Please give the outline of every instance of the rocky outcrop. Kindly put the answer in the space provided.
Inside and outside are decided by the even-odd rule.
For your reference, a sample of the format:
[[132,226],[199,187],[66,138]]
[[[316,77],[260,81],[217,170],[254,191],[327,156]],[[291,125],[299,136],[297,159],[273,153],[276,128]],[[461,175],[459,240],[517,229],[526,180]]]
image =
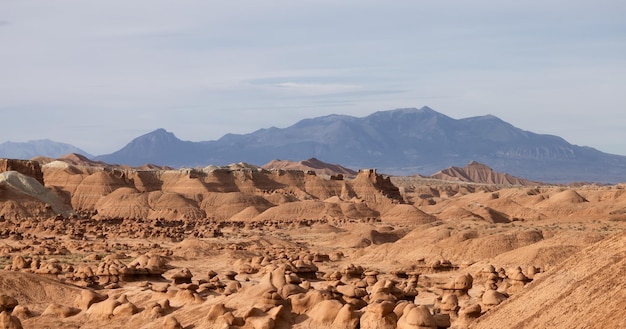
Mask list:
[[326,175],[338,177],[353,176],[357,174],[357,172],[351,169],[346,168],[340,165],[326,163],[315,158],[310,158],[310,159],[294,162],[296,161],[284,160],[273,160],[261,167],[270,170],[274,169],[308,171],[314,172],[319,175]]
[[39,162],[30,160],[26,160],[10,159],[0,158],[0,173],[7,171],[15,171],[20,173],[26,176],[31,177],[35,179],[44,186],[44,175],[41,166]]
[[525,179],[513,176],[509,174],[496,172],[486,165],[473,161],[464,167],[452,167],[439,171],[429,177],[431,178],[450,181],[465,182],[469,182],[487,184],[505,185],[526,186],[534,186],[542,184]]

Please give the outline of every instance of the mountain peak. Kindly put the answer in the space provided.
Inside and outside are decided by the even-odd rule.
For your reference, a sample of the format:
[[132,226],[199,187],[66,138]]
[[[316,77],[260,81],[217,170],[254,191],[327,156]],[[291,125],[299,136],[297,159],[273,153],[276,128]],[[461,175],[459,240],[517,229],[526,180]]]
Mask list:
[[131,143],[135,142],[148,143],[156,143],[154,144],[163,143],[174,143],[180,141],[173,133],[169,132],[163,128],[160,128],[153,131],[136,138]]
[[[110,163],[121,163],[133,166],[140,166],[149,163],[156,163],[167,166],[175,165],[176,161],[188,159],[196,153],[196,143],[183,141],[177,138],[173,133],[169,132],[162,128],[160,128],[138,137],[134,139],[122,149],[111,154],[96,157],[95,160],[104,161]],[[195,161],[189,161],[192,165],[196,165]]]

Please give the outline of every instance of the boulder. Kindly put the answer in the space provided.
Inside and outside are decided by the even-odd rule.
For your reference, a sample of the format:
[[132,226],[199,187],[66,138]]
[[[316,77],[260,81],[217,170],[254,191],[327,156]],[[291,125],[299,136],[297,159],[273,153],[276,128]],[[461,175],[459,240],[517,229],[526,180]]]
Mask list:
[[333,328],[350,329],[354,329],[358,328],[360,319],[359,313],[355,312],[350,304],[345,304],[339,311],[336,316],[334,321],[332,323],[331,327]]
[[360,319],[360,328],[365,329],[395,329],[397,324],[397,315],[393,312],[395,305],[394,303],[387,301],[368,305]]
[[332,324],[335,320],[339,312],[344,306],[337,300],[332,299],[330,300],[324,300],[317,303],[306,314],[313,322],[319,325],[328,325]]
[[437,329],[437,323],[435,319],[426,306],[423,305],[417,306],[413,304],[408,304],[404,309],[402,315],[398,321],[397,326],[398,329]]
[[46,315],[50,315],[55,316],[61,318],[65,318],[73,316],[79,313],[80,313],[80,309],[63,305],[52,303],[43,311],[42,316]]
[[508,298],[508,296],[498,291],[489,289],[483,293],[482,298],[482,305],[489,309],[493,307],[498,305]]
[[183,329],[183,327],[180,323],[174,316],[171,315],[164,318],[162,326],[163,329]]
[[23,328],[21,322],[17,317],[13,316],[7,311],[4,311],[0,312],[0,328],[7,329],[21,329]]
[[87,311],[87,315],[88,314],[101,317],[106,318],[113,316],[113,313],[116,307],[122,303],[114,299],[110,298],[106,300],[98,303],[92,304]]
[[171,275],[171,279],[172,279],[174,284],[188,283],[192,283],[192,278],[193,276],[191,272],[188,268],[182,268]]
[[93,291],[85,289],[81,291],[81,294],[76,297],[74,301],[74,306],[86,312],[92,304],[101,302],[105,300],[108,296],[99,294]]
[[10,313],[18,304],[18,301],[14,298],[10,296],[4,295],[0,295],[0,312],[7,311]]

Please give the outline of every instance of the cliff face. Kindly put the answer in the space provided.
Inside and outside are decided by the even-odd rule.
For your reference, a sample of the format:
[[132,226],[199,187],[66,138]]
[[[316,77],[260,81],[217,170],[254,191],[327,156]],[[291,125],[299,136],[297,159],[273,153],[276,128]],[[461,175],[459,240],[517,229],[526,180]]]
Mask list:
[[0,159],[0,173],[8,171],[16,171],[24,175],[34,178],[38,181],[43,185],[44,183],[44,176],[39,162],[29,160],[7,159]]
[[191,219],[211,218],[218,220],[229,220],[233,217],[237,220],[274,220],[278,218],[334,219],[361,218],[375,218],[383,208],[403,201],[398,189],[386,178],[371,170],[362,171],[355,179],[331,179],[317,175],[311,171],[287,170],[267,170],[256,168],[244,168],[234,169],[223,167],[216,168],[171,170],[141,170],[106,167],[96,167],[76,166],[61,160],[43,166],[47,188],[60,191],[76,211],[97,213],[100,218]]

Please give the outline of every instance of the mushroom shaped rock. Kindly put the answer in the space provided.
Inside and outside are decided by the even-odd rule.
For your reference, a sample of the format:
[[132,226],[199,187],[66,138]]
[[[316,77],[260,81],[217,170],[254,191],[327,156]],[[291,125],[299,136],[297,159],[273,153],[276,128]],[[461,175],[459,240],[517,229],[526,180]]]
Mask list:
[[211,306],[205,318],[206,321],[214,321],[221,316],[222,316],[228,312],[226,308],[224,303],[218,303]]
[[302,314],[306,313],[319,303],[325,300],[328,300],[332,298],[332,296],[330,292],[323,290],[310,289],[304,294],[300,294],[289,296],[288,300],[289,299],[291,303],[291,311],[296,314]]
[[236,280],[237,272],[231,270],[225,273],[224,274],[225,280],[232,280],[230,281]]
[[459,317],[463,320],[469,320],[477,318],[481,315],[482,311],[480,304],[470,304],[460,309],[459,313],[458,311]]
[[[273,276],[273,272],[268,272],[262,277],[257,285],[247,286],[239,292],[243,294],[248,298],[261,297],[265,292],[274,291],[275,293],[278,289],[272,282]],[[284,274],[283,277],[284,280]]]
[[195,292],[199,289],[199,285],[194,283],[185,283],[177,285],[177,288],[184,290],[189,290],[193,292]]
[[148,263],[150,259],[150,255],[146,254],[139,256],[128,264],[130,266],[143,267],[143,268],[147,267]]
[[324,280],[329,281],[337,281],[341,280],[342,276],[342,273],[338,271],[332,271],[334,272],[329,272],[324,275],[323,278]]
[[[21,305],[17,305],[10,314],[17,317],[20,319],[25,319],[29,318],[33,316],[32,312],[28,309],[28,307]],[[0,328],[2,328],[1,325]]]
[[142,267],[147,269],[149,274],[154,275],[159,275],[164,273],[167,268],[167,261],[165,257],[158,255],[148,255],[149,258],[146,265]]
[[174,316],[171,315],[164,318],[162,326],[163,329],[183,329],[183,327],[180,323]]
[[397,300],[396,294],[400,295],[401,291],[395,287],[395,282],[391,280],[380,280],[374,284],[371,289],[371,293],[369,297],[369,303],[378,303],[386,301],[395,303]]
[[395,329],[397,324],[397,316],[394,312],[395,304],[385,300],[384,302],[369,304],[360,318],[360,328],[365,329]]
[[402,316],[398,319],[397,328],[400,329],[437,329],[437,323],[435,319],[426,306],[423,305],[417,306],[413,304],[409,304],[404,308]]
[[298,275],[299,276],[305,278],[313,278],[313,280],[316,276],[316,272],[319,270],[317,266],[311,261],[306,262],[303,260],[297,260],[294,264],[296,271],[295,271]]
[[151,283],[150,288],[152,291],[164,293],[167,292],[170,286],[170,283],[164,282],[160,283]]
[[18,301],[14,298],[10,296],[6,295],[0,295],[0,312],[7,311],[10,313],[18,304]]
[[226,296],[228,296],[238,292],[242,287],[241,283],[237,281],[231,281],[227,282],[224,288],[223,294]]
[[284,303],[284,299],[282,297],[278,292],[274,291],[270,291],[266,292],[261,296],[260,305],[264,308],[268,309],[274,307],[274,306],[278,306]]
[[334,321],[332,323],[331,328],[352,329],[356,329],[359,325],[360,317],[358,313],[354,311],[350,304],[345,304],[339,311],[336,316]]
[[512,280],[524,282],[524,283],[530,281],[530,280],[522,271],[521,267],[518,266],[509,277]]
[[188,268],[182,268],[171,275],[171,279],[172,279],[174,284],[189,283],[193,282],[191,281],[193,276],[191,272]]
[[86,312],[88,314],[101,317],[111,317],[116,307],[120,305],[120,302],[112,298],[107,299],[107,300],[97,303],[92,304]]
[[351,284],[347,284],[345,285],[338,285],[335,289],[340,293],[345,296],[353,298],[359,298],[363,297],[367,295],[367,291],[363,288],[359,288]]
[[455,278],[453,288],[456,290],[467,291],[472,288],[473,282],[473,277],[469,274],[464,274]]
[[276,321],[279,315],[283,311],[283,306],[281,305],[265,311],[255,307],[253,307],[244,313],[245,324],[255,329],[273,329],[276,325]]
[[207,275],[209,280],[217,276],[219,274],[213,270],[209,270],[207,273]]
[[280,294],[283,298],[288,298],[289,296],[304,293],[308,290],[296,284],[289,283],[282,287]]
[[282,265],[274,269],[271,273],[271,281],[273,286],[278,290],[282,289],[282,287],[286,285],[287,281],[285,277],[286,275],[286,266]]
[[48,305],[44,311],[43,310],[42,316],[49,315],[61,318],[65,318],[73,316],[79,313],[80,313],[80,309],[63,305],[62,305],[54,303]]
[[16,271],[29,268],[31,265],[31,261],[24,258],[20,255],[15,255],[13,258],[12,263],[10,269],[14,271]]
[[0,328],[7,329],[21,329],[23,328],[20,320],[16,317],[10,314],[11,313],[7,311],[3,311],[1,312],[0,313]]
[[130,302],[126,302],[116,307],[113,312],[113,315],[117,317],[129,317],[139,312],[138,308],[134,304]]
[[205,325],[200,328],[222,329],[230,329],[234,326],[236,318],[235,317],[231,312],[227,312],[227,313],[221,316],[214,320],[208,321],[207,319],[204,324]]
[[80,295],[77,296],[74,301],[74,306],[86,312],[92,304],[101,302],[105,300],[107,296],[99,294],[93,291],[85,289],[81,291]]
[[143,312],[142,311],[143,317],[150,319],[155,319],[160,317],[163,316],[166,311],[156,302],[152,301],[147,304],[146,305]]
[[95,273],[91,267],[86,265],[82,265],[77,267],[76,267],[73,274],[73,279],[77,281],[81,282],[81,285],[86,287],[89,286],[93,286],[96,281],[96,277]]
[[442,312],[447,314],[452,313],[457,313],[459,309],[458,297],[455,294],[447,293],[442,296],[440,302],[438,298],[434,305],[439,308]]
[[378,280],[378,278],[379,272],[375,271],[368,271],[364,272],[365,279],[364,279],[368,286],[373,286]]
[[449,314],[441,313],[439,314],[434,314],[433,317],[435,321],[437,328],[447,328],[451,326],[451,318]]
[[489,289],[484,292],[482,296],[482,305],[487,309],[489,309],[493,307],[498,305],[508,298],[508,296],[498,291]]
[[336,300],[333,299],[329,300],[324,300],[314,305],[312,309],[305,314],[315,323],[321,325],[328,325],[332,324],[335,320],[339,312],[343,307],[342,303]]
[[180,305],[196,304],[203,303],[204,299],[197,293],[191,290],[181,289],[176,292],[176,293],[172,301],[177,304]]
[[350,279],[353,278],[361,278],[364,272],[364,269],[360,266],[355,266],[354,264],[350,264],[342,269],[341,273]]
[[290,273],[285,275],[285,279],[288,284],[300,284],[302,281],[303,280],[294,273]]

